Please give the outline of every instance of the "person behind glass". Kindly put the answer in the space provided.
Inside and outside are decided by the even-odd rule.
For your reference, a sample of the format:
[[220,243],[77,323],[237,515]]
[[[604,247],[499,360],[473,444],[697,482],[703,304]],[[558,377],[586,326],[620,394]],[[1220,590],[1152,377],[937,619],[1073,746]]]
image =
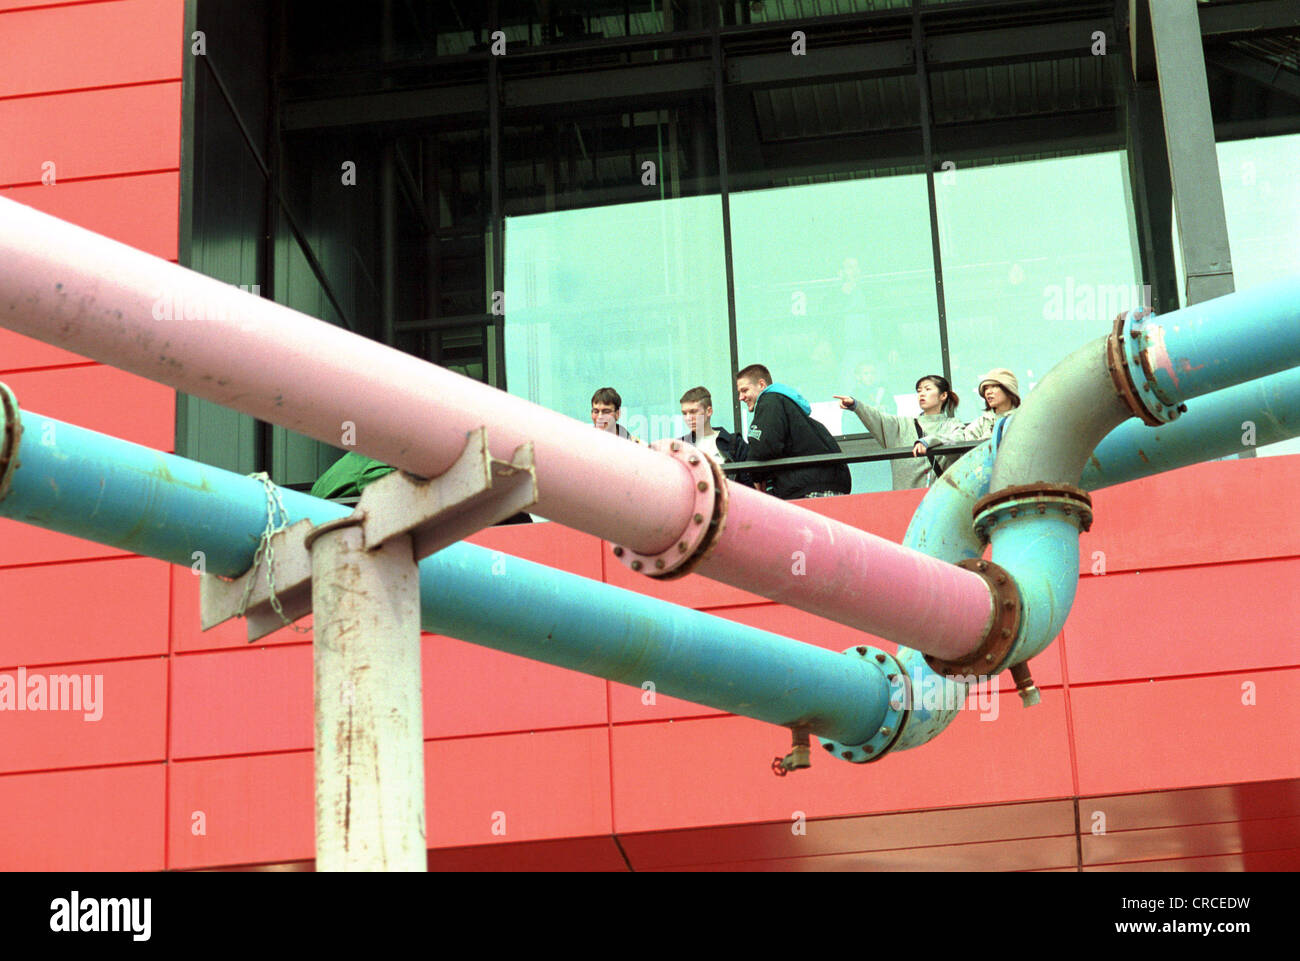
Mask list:
[[[681,411],[689,432],[678,439],[694,446],[707,454],[718,464],[748,460],[748,448],[743,438],[720,427],[716,428],[711,424],[712,408],[710,391],[701,386],[686,391],[680,399]],[[737,477],[737,481],[746,482]]]
[[[738,396],[752,414],[747,440],[750,459],[754,461],[842,452],[825,426],[811,417],[811,406],[795,389],[773,382],[770,373],[763,365],[750,365],[738,373],[736,379]],[[834,496],[851,492],[851,478],[847,464],[839,463],[787,467],[764,472],[764,487],[756,482],[755,486],[781,499]]]
[[[954,415],[959,401],[948,380],[940,375],[925,375],[916,382],[917,400],[922,412],[919,418],[905,417],[891,414],[877,407],[866,405],[849,395],[834,395],[844,409],[853,411],[876,440],[885,448],[913,446],[913,458],[923,458],[927,451],[920,441],[922,437],[949,438],[964,425]],[[935,477],[934,466],[940,474],[954,458],[943,458],[936,464],[928,458],[917,460],[895,459],[890,462],[894,490],[926,487]]]
[[643,443],[617,422],[621,414],[621,397],[613,387],[599,388],[593,395],[591,402],[591,418],[594,426],[598,429],[605,430],[615,435],[639,443]]
[[997,420],[1020,406],[1018,380],[1010,370],[1000,368],[989,371],[979,381],[977,391],[985,402],[984,412],[974,421],[944,437],[924,436],[917,442],[928,451],[943,446],[944,442],[953,443],[981,441],[991,436]]

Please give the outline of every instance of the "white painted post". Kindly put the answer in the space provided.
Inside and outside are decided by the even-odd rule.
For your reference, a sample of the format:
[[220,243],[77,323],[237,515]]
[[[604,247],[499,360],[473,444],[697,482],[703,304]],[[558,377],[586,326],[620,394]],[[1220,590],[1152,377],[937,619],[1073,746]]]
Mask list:
[[315,687],[316,866],[318,871],[427,871],[418,577],[410,535],[394,536],[375,550],[365,551],[362,527],[353,524],[322,532],[312,545],[312,606],[314,615]]

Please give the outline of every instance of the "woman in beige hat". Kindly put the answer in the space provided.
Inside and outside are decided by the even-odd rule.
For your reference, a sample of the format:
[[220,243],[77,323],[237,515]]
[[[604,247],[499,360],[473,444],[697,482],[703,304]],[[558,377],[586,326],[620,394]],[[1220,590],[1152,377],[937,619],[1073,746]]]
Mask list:
[[977,390],[985,402],[984,412],[974,421],[956,431],[941,435],[921,437],[916,446],[928,449],[942,446],[944,442],[980,441],[991,436],[997,420],[1020,406],[1018,380],[1010,370],[999,368],[990,371],[980,379]]

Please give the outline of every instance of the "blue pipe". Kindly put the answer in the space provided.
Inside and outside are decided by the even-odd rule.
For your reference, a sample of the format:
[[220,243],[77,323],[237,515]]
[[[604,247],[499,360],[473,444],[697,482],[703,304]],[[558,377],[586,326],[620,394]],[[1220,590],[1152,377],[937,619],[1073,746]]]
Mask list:
[[[1167,407],[1236,384],[1300,365],[1300,275],[1260,285],[1162,315],[1130,316],[1125,325],[1125,340],[1137,384],[1150,380],[1155,394]],[[1150,377],[1136,359],[1146,351]]]
[[1083,471],[1080,486],[1088,490],[1099,489],[1149,475],[1244,451],[1250,447],[1243,437],[1260,447],[1300,435],[1300,367],[1201,396],[1188,404],[1189,411],[1174,421],[1152,429],[1133,417],[1108,434],[1088,459]]
[[[1292,369],[1199,397],[1181,419],[1153,429],[1134,418],[1124,422],[1100,443],[1086,465],[1080,486],[1091,491],[1242,451],[1243,421],[1255,426],[1255,444],[1262,446],[1300,436],[1300,369]],[[995,437],[966,453],[928,490],[909,524],[903,544],[951,563],[981,556],[983,546],[972,525],[972,507],[988,493],[996,455]],[[917,746],[937,737],[957,715],[957,710],[915,710],[903,720],[904,733],[890,750],[894,751]],[[958,695],[943,687],[920,653],[900,646],[896,656],[913,678],[913,688],[923,683],[943,692],[944,703],[963,703],[965,684]],[[1066,591],[1056,582],[1038,585],[1034,595],[1064,604]],[[1036,605],[1033,617],[1055,620],[1050,605]],[[1077,540],[1072,527],[1064,534],[1075,543],[1073,572],[1077,572]]]
[[[876,738],[889,713],[890,684],[875,658],[851,657],[512,557],[461,542],[419,562],[422,629],[634,686],[653,681],[657,692],[790,728],[801,727],[852,746]],[[27,411],[21,413],[22,439],[11,439],[19,466],[0,472],[0,516],[188,567],[201,550],[206,572],[234,578],[248,569],[267,520],[267,492],[260,481],[119,440]],[[289,524],[305,518],[317,524],[349,514],[347,507],[280,488]],[[4,428],[14,428],[16,406],[4,412]],[[0,397],[13,401],[9,390],[0,384]]]

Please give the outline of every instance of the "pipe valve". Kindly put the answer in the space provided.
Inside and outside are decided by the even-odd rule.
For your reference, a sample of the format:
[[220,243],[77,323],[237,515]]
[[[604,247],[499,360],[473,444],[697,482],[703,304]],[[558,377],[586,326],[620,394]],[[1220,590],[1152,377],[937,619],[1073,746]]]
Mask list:
[[1011,666],[1010,672],[1017,685],[1017,692],[1022,701],[1022,706],[1028,708],[1041,703],[1040,694],[1031,676],[1027,661]]
[[809,768],[811,764],[810,737],[807,728],[792,729],[792,749],[785,757],[774,757],[771,766],[774,774],[783,777],[793,770]]

